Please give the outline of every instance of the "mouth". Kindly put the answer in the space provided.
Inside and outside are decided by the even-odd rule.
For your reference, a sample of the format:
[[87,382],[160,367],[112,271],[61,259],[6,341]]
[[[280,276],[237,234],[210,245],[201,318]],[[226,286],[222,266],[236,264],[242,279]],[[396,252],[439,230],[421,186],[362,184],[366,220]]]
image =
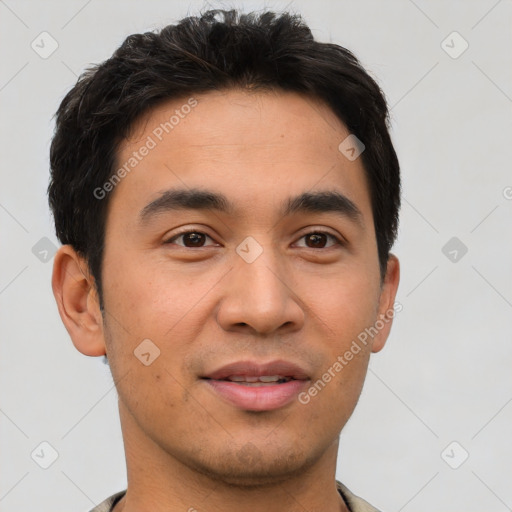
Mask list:
[[240,409],[254,411],[269,411],[283,407],[293,402],[300,391],[304,389],[310,379],[305,371],[296,364],[280,360],[263,364],[247,361],[235,362],[218,369],[201,378],[218,398]]
[[259,376],[249,375],[232,375],[222,379],[211,379],[207,377],[205,379],[212,380],[217,380],[231,382],[236,382],[237,384],[254,387],[258,387],[268,385],[282,384],[291,380],[297,380],[292,377],[288,377],[279,375],[272,375],[274,376],[266,375]]

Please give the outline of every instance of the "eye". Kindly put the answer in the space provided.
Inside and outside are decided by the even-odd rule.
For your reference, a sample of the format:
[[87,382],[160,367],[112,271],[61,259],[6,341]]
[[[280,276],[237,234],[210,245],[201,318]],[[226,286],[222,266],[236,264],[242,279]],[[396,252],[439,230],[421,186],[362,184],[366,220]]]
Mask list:
[[[343,245],[343,242],[337,237],[327,232],[318,231],[314,231],[306,234],[302,236],[299,240],[305,239],[305,245],[301,246],[304,247],[318,249],[329,248],[336,245]],[[330,242],[328,241],[335,242],[330,245],[326,245]]]
[[[199,248],[204,247],[207,239],[213,241],[213,239],[206,234],[202,232],[198,231],[188,231],[173,236],[164,243],[173,243],[180,246],[188,248]],[[181,240],[181,243],[177,243],[178,240]]]

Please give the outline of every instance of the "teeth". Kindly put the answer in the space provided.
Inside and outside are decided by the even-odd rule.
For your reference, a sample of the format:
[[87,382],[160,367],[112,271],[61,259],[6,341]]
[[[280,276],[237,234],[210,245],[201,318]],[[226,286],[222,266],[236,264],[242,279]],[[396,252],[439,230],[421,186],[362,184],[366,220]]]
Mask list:
[[259,379],[262,382],[276,382],[285,377],[277,376],[279,375],[276,375],[272,376],[260,376]]
[[[233,381],[236,382],[247,382],[246,379],[246,377],[242,376],[232,376],[227,378],[227,380]],[[251,381],[253,382],[257,381],[257,377],[256,380]]]
[[269,384],[267,383],[259,382],[259,381],[254,383],[250,382],[240,382],[237,384],[242,385],[248,387],[265,387]]
[[226,379],[234,382],[255,383],[266,383],[282,381],[286,381],[291,380],[287,377],[276,375],[271,376],[231,376]]

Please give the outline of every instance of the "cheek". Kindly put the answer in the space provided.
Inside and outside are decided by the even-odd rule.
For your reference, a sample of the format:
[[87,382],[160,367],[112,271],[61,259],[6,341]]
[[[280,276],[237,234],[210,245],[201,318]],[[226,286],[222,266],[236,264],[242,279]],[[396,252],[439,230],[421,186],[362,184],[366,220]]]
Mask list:
[[348,337],[356,336],[369,325],[374,322],[378,309],[378,280],[364,269],[359,270],[349,267],[336,274],[331,274],[320,279],[300,278],[303,284],[298,294],[303,299],[305,304],[311,309],[312,316],[311,321],[315,324],[320,321],[326,331],[336,338],[338,343],[346,341]]
[[[169,269],[169,261],[161,261],[150,264],[127,257],[118,259],[116,265],[110,265],[104,279],[106,317],[105,333],[108,355],[113,373],[118,378],[130,371],[130,379],[140,382],[149,389],[153,386],[164,386],[168,390],[177,389],[172,394],[177,401],[180,388],[174,380],[185,382],[190,376],[186,374],[182,362],[191,351],[191,347],[200,337],[212,309],[208,293],[219,280],[218,276],[202,274],[194,278],[184,272]],[[143,358],[153,362],[147,367],[142,363]],[[133,389],[133,396],[137,397],[141,392]]]
[[201,297],[205,295],[212,285],[209,278],[193,280],[182,272],[170,269],[169,262],[163,261],[150,262],[134,257],[118,258],[116,264],[106,267],[104,274],[105,305],[116,319],[129,331],[139,336],[161,338],[180,322],[181,318],[190,314]]
[[[309,292],[309,304],[311,308],[310,336],[321,345],[325,356],[323,366],[316,377],[318,384],[314,386],[317,390],[312,392],[322,396],[318,405],[327,413],[334,403],[342,415],[351,410],[355,405],[363,385],[371,350],[371,340],[364,339],[365,329],[374,323],[378,307],[378,285],[373,278],[362,272],[347,272],[345,276],[339,275],[328,280],[318,282],[313,291]],[[322,334],[319,338],[319,330]]]

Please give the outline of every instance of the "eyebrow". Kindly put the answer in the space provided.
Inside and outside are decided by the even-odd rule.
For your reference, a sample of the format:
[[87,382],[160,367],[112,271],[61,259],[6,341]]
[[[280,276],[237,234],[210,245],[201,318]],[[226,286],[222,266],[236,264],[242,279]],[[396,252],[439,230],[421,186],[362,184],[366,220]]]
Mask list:
[[333,212],[357,224],[364,229],[365,226],[362,212],[353,201],[341,193],[333,191],[320,191],[318,192],[306,192],[294,198],[290,198],[286,207],[283,213],[284,216],[288,216],[298,212],[311,212],[320,213]]
[[173,189],[164,191],[159,197],[148,204],[142,209],[139,215],[139,219],[141,223],[148,222],[151,218],[163,213],[171,211],[191,209],[202,210],[215,210],[226,213],[233,213],[234,207],[223,194],[206,190],[196,189]]
[[[234,214],[235,206],[228,200],[226,196],[221,193],[195,188],[193,189],[172,189],[164,191],[160,196],[145,206],[139,214],[139,223],[145,223],[155,216],[172,211],[185,210],[212,210],[228,214]],[[303,212],[313,212],[317,213],[334,212],[358,225],[364,229],[363,214],[353,201],[341,193],[334,191],[304,192],[296,197],[289,198],[280,213],[284,217]]]

